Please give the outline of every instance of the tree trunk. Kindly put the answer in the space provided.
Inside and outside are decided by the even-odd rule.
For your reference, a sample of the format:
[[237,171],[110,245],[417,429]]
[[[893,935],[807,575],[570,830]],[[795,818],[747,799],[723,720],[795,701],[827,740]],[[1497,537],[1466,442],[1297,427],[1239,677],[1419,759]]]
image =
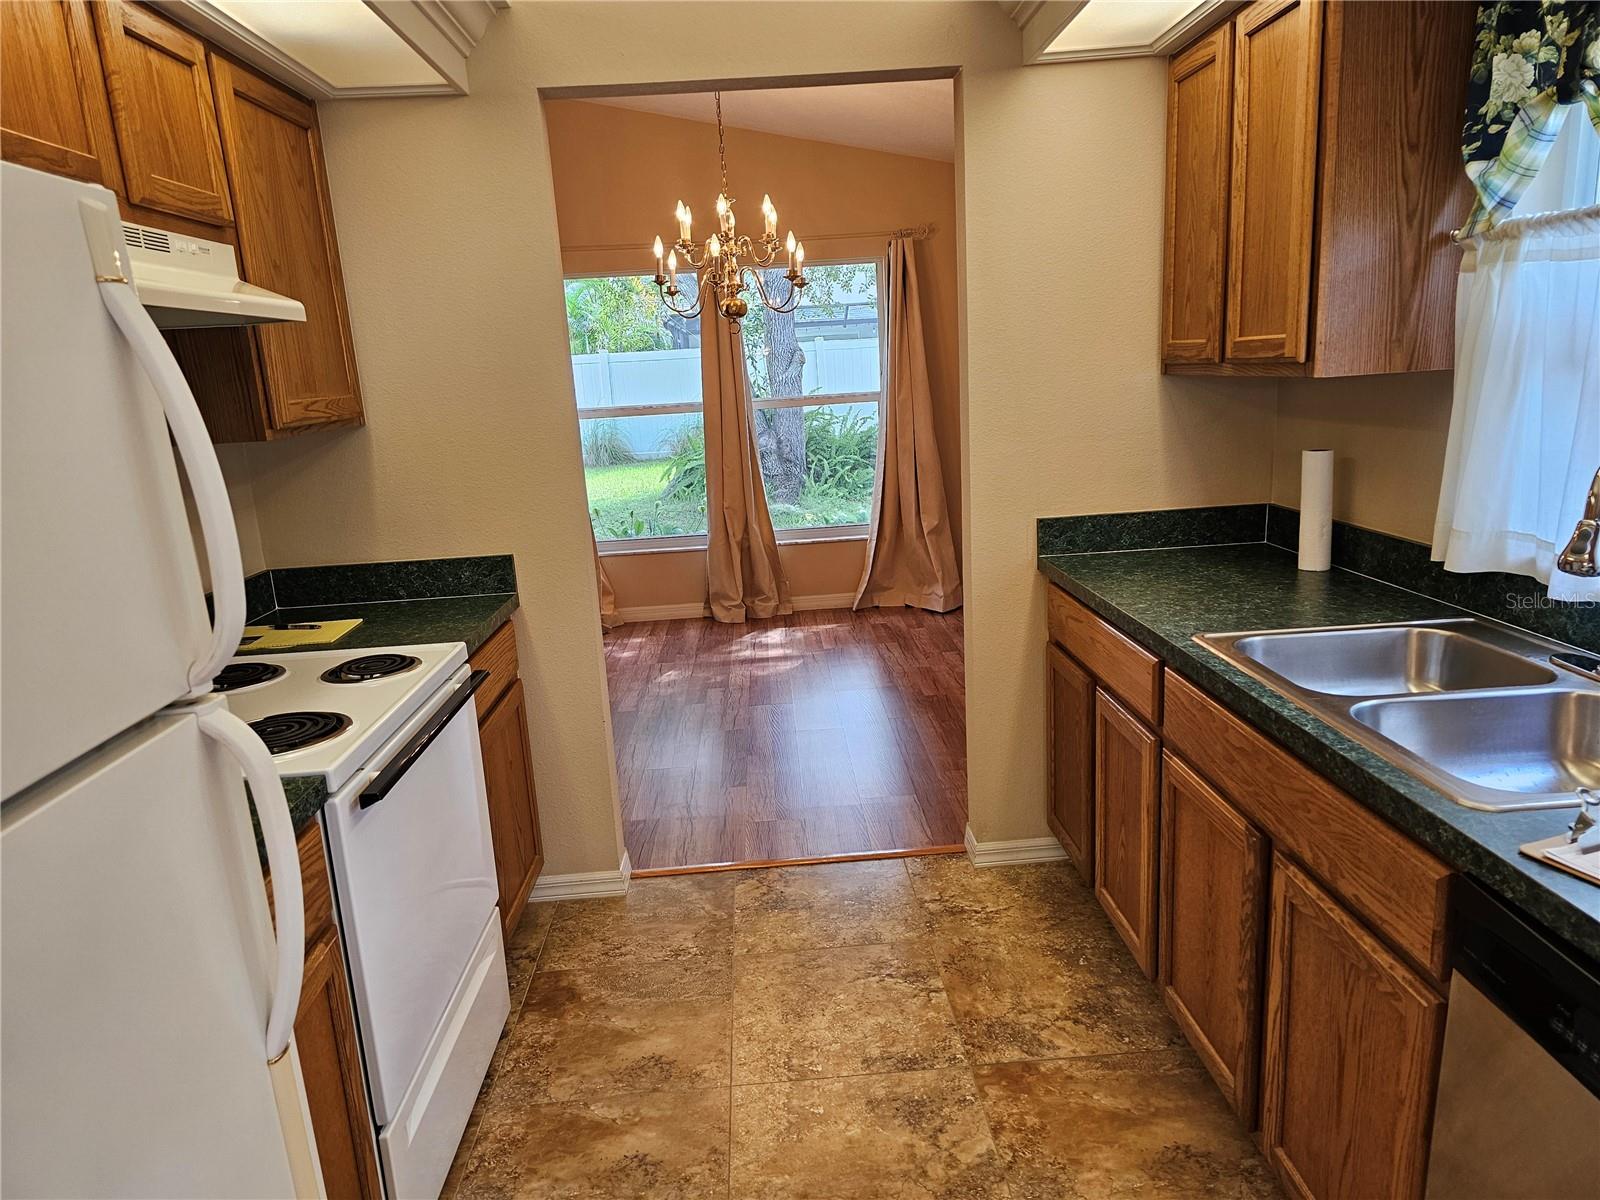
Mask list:
[[[796,504],[806,483],[806,440],[803,408],[757,410],[756,417],[758,449],[769,502]],[[776,313],[769,310],[764,315],[766,365],[771,396],[801,396],[805,357],[797,340],[794,313]],[[767,292],[775,297],[786,295],[788,286],[782,270],[763,271]]]

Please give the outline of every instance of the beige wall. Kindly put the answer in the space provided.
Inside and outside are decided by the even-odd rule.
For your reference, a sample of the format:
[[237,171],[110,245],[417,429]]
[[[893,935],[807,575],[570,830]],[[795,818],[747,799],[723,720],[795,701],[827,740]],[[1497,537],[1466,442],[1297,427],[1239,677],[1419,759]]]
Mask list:
[[[244,575],[248,576],[267,568],[254,491],[254,476],[247,458],[250,448],[240,445],[217,446],[217,454],[229,495],[239,539]],[[207,588],[211,588],[209,568],[200,531],[197,513],[185,479],[183,492],[191,533],[197,552],[201,574]]]
[[[361,431],[315,435],[250,450],[250,468],[267,562],[286,563],[514,551],[523,601],[518,630],[551,873],[614,868],[620,853],[603,665],[565,335],[553,190],[537,87],[719,78],[730,68],[715,40],[690,34],[729,17],[723,4],[590,4],[516,5],[498,16],[473,59],[471,97],[347,102],[323,106],[323,130],[369,424]],[[971,823],[980,841],[1044,836],[1043,583],[1034,568],[1034,521],[1039,515],[1260,500],[1269,494],[1274,386],[1168,380],[1156,371],[1164,64],[1145,60],[1019,68],[1019,33],[997,3],[766,4],[739,6],[740,72],[757,77],[958,66],[958,262],[965,272],[962,453]]]
[[1158,308],[1161,270],[1165,63],[1156,58],[977,73],[963,80],[967,410],[966,421],[968,747],[972,829],[979,841],[1044,836],[1043,693],[1044,588],[1035,569],[1035,517],[1262,500],[1268,493],[1275,385],[1163,377],[1159,372]]
[[[954,164],[730,127],[726,132],[731,190],[748,208],[745,221],[759,219],[756,207],[763,192],[772,193],[784,229],[794,228],[806,243],[811,262],[883,255],[882,237],[840,237],[923,224],[935,226],[934,235],[916,248],[935,422],[952,507],[959,516],[960,402],[956,285]],[[709,215],[719,185],[714,125],[576,100],[549,102],[544,105],[564,266],[569,273],[646,271],[651,238],[675,234],[671,213],[680,198]],[[608,571],[622,609],[703,603],[706,595],[703,552],[685,552],[668,557],[607,555]],[[854,592],[864,564],[865,541],[786,545],[780,553],[796,599]]]
[[1281,383],[1273,454],[1272,501],[1299,508],[1300,451],[1325,447],[1335,451],[1334,518],[1422,542],[1431,542],[1450,418],[1452,373],[1437,373],[1316,380],[1286,380]]

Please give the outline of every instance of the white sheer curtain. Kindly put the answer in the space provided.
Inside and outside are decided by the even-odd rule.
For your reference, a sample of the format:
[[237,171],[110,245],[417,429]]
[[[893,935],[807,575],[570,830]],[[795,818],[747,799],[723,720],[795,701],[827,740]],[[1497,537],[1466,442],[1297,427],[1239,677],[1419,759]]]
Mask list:
[[1586,492],[1600,461],[1600,206],[1595,206],[1593,175],[1552,161],[1550,183],[1588,188],[1580,201],[1588,208],[1511,218],[1467,242],[1457,292],[1454,402],[1432,556],[1456,572],[1502,571],[1531,576],[1547,583],[1552,600],[1600,600],[1600,581],[1554,572],[1554,562],[1581,517]]

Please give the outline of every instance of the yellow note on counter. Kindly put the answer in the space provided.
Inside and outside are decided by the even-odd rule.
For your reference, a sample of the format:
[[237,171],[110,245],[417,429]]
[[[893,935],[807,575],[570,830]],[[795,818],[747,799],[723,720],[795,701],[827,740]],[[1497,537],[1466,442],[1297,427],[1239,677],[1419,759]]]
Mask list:
[[245,627],[239,650],[261,651],[293,649],[334,644],[362,623],[360,619],[339,620],[286,623],[285,628],[263,625]]

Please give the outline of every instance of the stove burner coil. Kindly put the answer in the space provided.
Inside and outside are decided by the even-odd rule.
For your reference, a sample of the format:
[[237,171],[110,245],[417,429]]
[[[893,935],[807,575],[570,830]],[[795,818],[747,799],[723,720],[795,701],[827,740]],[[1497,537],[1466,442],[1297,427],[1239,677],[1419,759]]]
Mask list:
[[266,662],[239,662],[226,665],[214,679],[212,691],[218,693],[226,692],[259,685],[277,679],[286,673],[286,669],[279,665]]
[[250,728],[265,742],[270,753],[277,755],[305,748],[337,736],[349,728],[352,722],[348,716],[339,713],[306,711],[274,714],[250,723]]
[[406,672],[420,665],[420,659],[414,656],[392,653],[382,653],[362,656],[347,660],[325,671],[320,678],[325,682],[338,684],[366,682]]

